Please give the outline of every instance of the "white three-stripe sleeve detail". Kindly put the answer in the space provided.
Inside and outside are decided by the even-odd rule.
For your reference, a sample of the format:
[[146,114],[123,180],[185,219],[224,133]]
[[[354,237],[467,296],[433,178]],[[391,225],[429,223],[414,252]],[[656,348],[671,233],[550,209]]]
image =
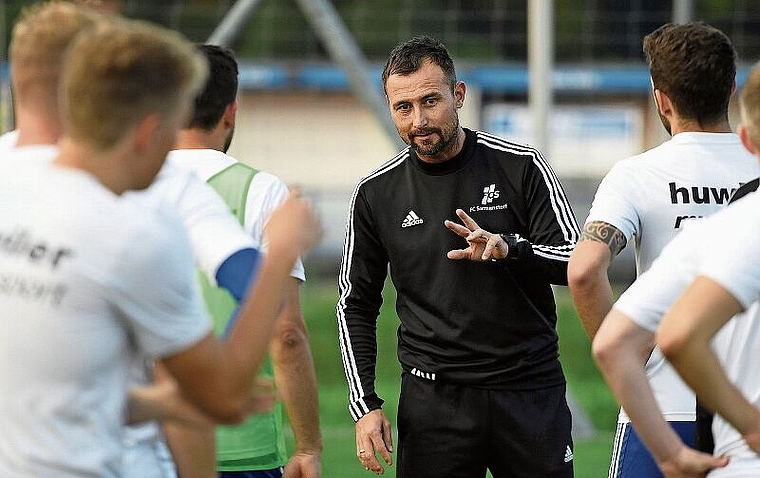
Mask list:
[[408,150],[404,150],[398,155],[373,172],[358,183],[350,199],[344,241],[342,263],[338,278],[339,286],[341,293],[336,307],[339,339],[341,354],[349,390],[349,409],[354,420],[357,420],[370,411],[364,400],[364,391],[356,363],[345,314],[346,301],[352,291],[352,284],[350,278],[355,241],[354,218],[355,203],[361,186],[366,182],[400,165],[408,156]]
[[[566,241],[572,243],[577,242],[580,232],[568,200],[555,174],[538,150],[531,147],[509,142],[503,139],[478,131],[478,142],[492,148],[514,154],[531,156],[533,162],[538,168],[549,191],[550,201],[558,223]],[[557,258],[561,260],[561,253]]]

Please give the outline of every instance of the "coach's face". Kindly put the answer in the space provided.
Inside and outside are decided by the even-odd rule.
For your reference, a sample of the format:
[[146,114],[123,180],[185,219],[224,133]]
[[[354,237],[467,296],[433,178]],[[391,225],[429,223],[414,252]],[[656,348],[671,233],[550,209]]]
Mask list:
[[418,71],[406,75],[396,74],[388,76],[385,87],[392,118],[402,140],[413,148],[421,160],[432,163],[439,163],[450,159],[460,151],[464,142],[464,134],[460,126],[457,109],[462,107],[465,95],[465,84],[459,81],[452,92],[442,68],[427,60]]

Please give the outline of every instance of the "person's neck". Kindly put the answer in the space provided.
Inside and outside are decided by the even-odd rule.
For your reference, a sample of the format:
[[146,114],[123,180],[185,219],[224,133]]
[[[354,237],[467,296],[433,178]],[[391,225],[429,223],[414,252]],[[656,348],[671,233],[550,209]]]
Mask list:
[[61,126],[57,111],[48,114],[34,113],[20,109],[16,115],[16,128],[18,132],[17,147],[37,145],[55,145],[61,134]]
[[733,131],[727,118],[707,124],[700,124],[694,120],[682,120],[674,121],[671,125],[671,134],[674,136],[679,133],[690,132],[717,133],[732,133]]
[[175,149],[211,149],[219,151],[222,151],[223,147],[223,140],[218,139],[214,130],[210,131],[206,131],[198,128],[186,128],[180,130],[177,135],[177,139],[175,143]]
[[119,166],[126,162],[118,160],[121,152],[118,148],[103,151],[85,143],[75,141],[70,138],[62,137],[59,143],[59,155],[53,160],[53,164],[62,167],[81,170],[93,176],[105,187],[119,196],[129,188],[130,177],[127,171],[123,171]]

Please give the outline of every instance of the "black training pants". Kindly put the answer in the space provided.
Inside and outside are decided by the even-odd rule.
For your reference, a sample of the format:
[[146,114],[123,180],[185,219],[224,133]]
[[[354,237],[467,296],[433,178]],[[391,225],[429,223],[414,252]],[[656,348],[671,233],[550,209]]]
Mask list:
[[571,435],[571,416],[566,401],[564,384],[544,389],[530,390],[500,390],[472,388],[429,380],[403,373],[397,425],[399,436],[397,464],[397,477],[410,478],[442,477],[449,478],[483,478],[488,468],[495,478],[573,478],[573,445]]

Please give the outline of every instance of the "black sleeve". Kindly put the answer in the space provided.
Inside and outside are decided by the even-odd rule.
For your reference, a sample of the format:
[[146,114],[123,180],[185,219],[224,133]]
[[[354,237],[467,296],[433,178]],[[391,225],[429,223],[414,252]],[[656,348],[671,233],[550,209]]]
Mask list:
[[376,337],[376,323],[382,301],[382,290],[387,273],[388,261],[387,255],[378,238],[367,202],[359,184],[350,203],[344,243],[342,263],[339,275],[339,301],[337,307],[338,328],[342,359],[349,390],[349,410],[355,421],[370,411],[381,407],[383,402],[377,395],[374,388],[377,348]]
[[528,229],[528,237],[523,238],[518,235],[513,235],[516,247],[511,249],[505,262],[508,267],[516,267],[543,276],[550,284],[567,285],[567,264],[580,234],[576,219],[562,187],[554,172],[537,150],[532,162],[526,167],[523,185],[529,220]]

